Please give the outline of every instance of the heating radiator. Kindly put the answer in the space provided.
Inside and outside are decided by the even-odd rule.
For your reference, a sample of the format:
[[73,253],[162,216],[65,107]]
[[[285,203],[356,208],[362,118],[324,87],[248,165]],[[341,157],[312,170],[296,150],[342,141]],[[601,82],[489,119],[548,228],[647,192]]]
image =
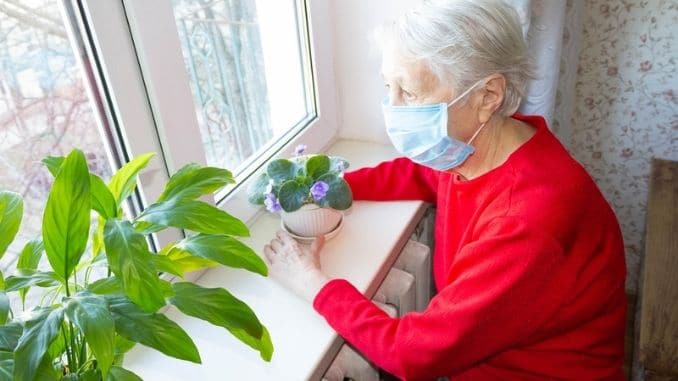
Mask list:
[[[374,303],[392,317],[401,316],[412,311],[423,311],[427,306],[432,294],[431,255],[430,249],[433,223],[432,213],[428,213],[420,223],[415,231],[412,238],[420,241],[410,240],[405,246],[391,269],[375,294],[373,298]],[[344,344],[323,377],[321,381],[342,381],[347,380],[364,381],[377,381],[381,379],[379,370],[347,344]]]

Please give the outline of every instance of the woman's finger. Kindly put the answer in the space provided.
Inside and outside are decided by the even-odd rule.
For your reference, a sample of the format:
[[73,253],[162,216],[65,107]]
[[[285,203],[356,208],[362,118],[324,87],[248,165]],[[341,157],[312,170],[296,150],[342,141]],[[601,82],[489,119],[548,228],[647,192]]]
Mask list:
[[277,239],[273,239],[270,243],[270,245],[274,252],[280,253],[281,250],[283,245],[282,245],[281,241]]
[[282,230],[278,230],[276,235],[278,240],[282,243],[288,245],[294,245],[296,242],[288,233]]
[[264,252],[266,259],[270,262],[268,263],[272,263],[275,253],[271,247],[271,246],[267,244],[267,245],[264,246]]

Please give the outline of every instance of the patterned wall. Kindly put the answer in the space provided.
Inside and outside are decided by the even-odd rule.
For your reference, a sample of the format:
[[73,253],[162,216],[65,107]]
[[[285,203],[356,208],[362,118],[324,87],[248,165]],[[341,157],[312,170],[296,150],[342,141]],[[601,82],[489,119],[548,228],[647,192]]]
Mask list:
[[570,148],[574,156],[586,167],[613,206],[621,223],[625,241],[628,270],[627,289],[636,290],[638,273],[643,250],[647,188],[651,157],[657,157],[678,160],[678,76],[677,72],[678,46],[676,39],[678,20],[678,3],[674,0],[588,0],[584,2],[581,34],[579,38],[579,60],[577,68],[573,106]]

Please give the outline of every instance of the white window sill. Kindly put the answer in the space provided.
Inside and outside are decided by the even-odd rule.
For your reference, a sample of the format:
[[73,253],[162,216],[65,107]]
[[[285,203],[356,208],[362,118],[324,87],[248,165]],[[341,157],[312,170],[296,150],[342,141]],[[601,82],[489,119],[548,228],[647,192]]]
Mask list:
[[[185,329],[195,342],[201,354],[202,364],[194,364],[172,358],[138,344],[126,357],[125,366],[147,380],[267,380],[271,379],[284,380],[320,379],[339,349],[343,341],[313,309],[310,305],[270,279],[241,270],[220,267],[205,272],[196,283],[208,287],[224,287],[250,306],[270,332],[275,350],[271,363],[262,361],[257,353],[235,339],[224,329],[184,315],[172,307],[166,315]],[[368,297],[372,297],[425,211],[425,203],[417,201],[377,202],[357,201],[346,215],[342,231],[327,243],[321,255],[322,268],[328,275],[347,279]],[[329,153],[343,156],[350,162],[352,168],[371,166],[395,156],[392,148],[380,144],[352,141],[338,141],[329,149]],[[279,217],[263,213],[251,225],[251,237],[243,241],[260,254],[280,226]]]

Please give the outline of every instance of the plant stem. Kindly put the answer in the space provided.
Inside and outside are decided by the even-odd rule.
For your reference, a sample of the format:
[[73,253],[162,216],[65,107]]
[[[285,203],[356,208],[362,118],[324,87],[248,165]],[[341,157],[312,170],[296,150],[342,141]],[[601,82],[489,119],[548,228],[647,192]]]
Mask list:
[[75,336],[72,323],[70,322],[69,321],[70,339],[71,351],[73,355],[73,364],[69,364],[72,369],[78,369],[78,362],[76,349],[77,349],[75,341]]
[[72,364],[75,362],[72,359],[72,354],[70,348],[68,344],[68,340],[63,324],[61,330],[61,331],[63,338],[64,336],[64,341],[68,364],[68,366],[69,372],[72,368]]

